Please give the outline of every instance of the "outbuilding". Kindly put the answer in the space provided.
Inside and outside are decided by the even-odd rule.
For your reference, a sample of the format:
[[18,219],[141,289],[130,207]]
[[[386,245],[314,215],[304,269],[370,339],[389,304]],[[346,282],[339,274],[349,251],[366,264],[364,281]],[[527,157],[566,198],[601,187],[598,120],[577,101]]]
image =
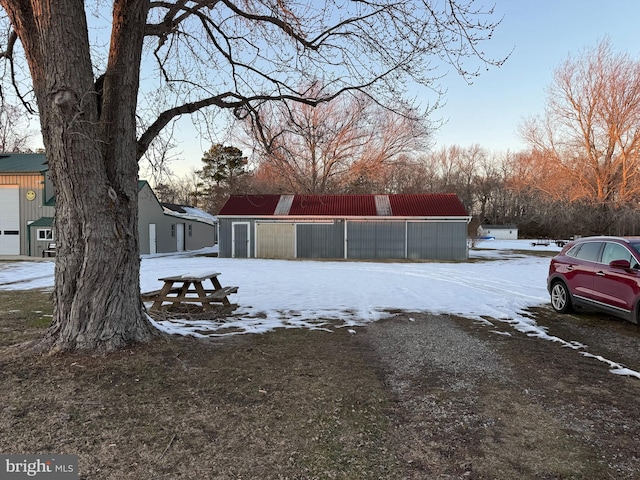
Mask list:
[[271,258],[382,259],[403,259],[464,260],[468,259],[467,225],[471,219],[456,194],[392,194],[386,195],[241,195],[231,196],[218,214],[219,228],[219,256],[242,258]]
[[[0,154],[0,255],[54,256],[58,240],[54,227],[55,205],[55,192],[49,175],[47,160],[45,154]],[[217,221],[215,217],[194,207],[165,204],[160,203],[148,182],[141,179],[138,183],[138,227],[141,254],[167,253],[186,250],[194,250],[215,245],[217,236]]]
[[517,225],[512,224],[502,225],[494,225],[484,224],[479,227],[478,232],[478,237],[480,238],[502,240],[518,240],[518,229]]

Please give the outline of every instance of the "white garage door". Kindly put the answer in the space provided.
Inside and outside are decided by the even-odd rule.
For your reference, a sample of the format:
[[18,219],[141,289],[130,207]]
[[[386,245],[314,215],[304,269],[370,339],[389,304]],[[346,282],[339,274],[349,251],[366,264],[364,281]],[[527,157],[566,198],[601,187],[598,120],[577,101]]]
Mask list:
[[20,238],[19,197],[19,187],[12,185],[0,185],[0,255],[20,255]]

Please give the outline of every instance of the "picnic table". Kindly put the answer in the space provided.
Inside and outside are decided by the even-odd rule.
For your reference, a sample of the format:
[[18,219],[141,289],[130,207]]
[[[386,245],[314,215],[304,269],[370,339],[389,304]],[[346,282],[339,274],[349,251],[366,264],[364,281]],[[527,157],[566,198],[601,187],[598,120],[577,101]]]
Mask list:
[[[222,287],[217,277],[221,274],[216,271],[202,274],[187,274],[164,277],[158,280],[164,282],[163,287],[159,290],[143,293],[141,298],[147,302],[154,301],[149,310],[160,310],[164,303],[168,303],[172,305],[181,304],[200,304],[203,311],[211,311],[221,304],[226,307],[235,307],[228,299],[229,294],[237,293],[239,287],[235,286]],[[204,285],[208,280],[212,285],[208,288]]]

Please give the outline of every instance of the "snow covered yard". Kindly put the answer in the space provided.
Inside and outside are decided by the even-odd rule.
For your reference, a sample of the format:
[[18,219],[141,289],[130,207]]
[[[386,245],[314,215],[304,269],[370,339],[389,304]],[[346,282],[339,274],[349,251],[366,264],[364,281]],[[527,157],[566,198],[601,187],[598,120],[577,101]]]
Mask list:
[[[507,323],[515,330],[556,342],[590,356],[582,344],[548,334],[546,329],[538,326],[527,312],[528,308],[544,305],[549,302],[546,279],[550,256],[561,248],[554,246],[532,246],[529,240],[490,240],[481,242],[470,250],[470,262],[397,262],[305,261],[219,258],[205,255],[215,253],[215,248],[176,254],[143,256],[141,266],[141,291],[155,290],[161,286],[159,278],[173,274],[195,274],[213,269],[221,273],[221,284],[239,286],[239,292],[230,298],[240,306],[231,317],[223,320],[186,320],[174,319],[154,322],[158,328],[169,333],[201,337],[264,332],[279,328],[329,329],[335,326],[353,328],[387,317],[398,311],[450,314],[481,321],[489,326],[495,321]],[[17,262],[0,264],[0,290],[53,287],[53,262]],[[615,361],[594,356],[609,365],[614,373],[640,377],[638,372],[626,368]],[[547,252],[547,256],[540,256],[539,252]]]
[[[529,328],[531,322],[520,315],[526,308],[547,303],[546,278],[548,258],[511,253],[512,249],[531,249],[529,241],[487,241],[471,252],[470,259],[492,259],[467,263],[405,262],[301,261],[218,258],[204,255],[216,251],[212,249],[176,254],[143,256],[141,267],[141,291],[155,290],[161,286],[159,278],[169,275],[216,270],[221,273],[220,280],[223,285],[237,285],[241,290],[231,298],[240,306],[231,322],[225,322],[226,331],[230,327],[239,332],[258,333],[281,327],[298,327],[321,328],[325,320],[342,322],[346,326],[361,325],[388,316],[388,310],[426,311],[432,313],[449,313],[472,318],[492,317],[516,322],[516,327]],[[0,290],[48,288],[53,286],[53,262],[0,263]],[[214,322],[200,324],[195,327],[191,324],[177,325],[158,324],[160,328],[171,329],[172,333],[192,333],[197,330],[214,336],[222,324]]]

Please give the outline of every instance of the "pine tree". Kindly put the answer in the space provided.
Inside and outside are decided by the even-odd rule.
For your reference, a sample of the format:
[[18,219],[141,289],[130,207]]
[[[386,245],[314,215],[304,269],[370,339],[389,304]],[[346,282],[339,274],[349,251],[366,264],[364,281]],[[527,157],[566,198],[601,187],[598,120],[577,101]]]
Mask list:
[[225,146],[221,144],[214,144],[209,150],[204,153],[202,160],[204,167],[196,173],[203,179],[205,186],[205,209],[212,213],[216,213],[229,195],[238,193],[239,184],[238,179],[242,176],[246,174],[247,157],[243,156],[241,149],[231,146]]

